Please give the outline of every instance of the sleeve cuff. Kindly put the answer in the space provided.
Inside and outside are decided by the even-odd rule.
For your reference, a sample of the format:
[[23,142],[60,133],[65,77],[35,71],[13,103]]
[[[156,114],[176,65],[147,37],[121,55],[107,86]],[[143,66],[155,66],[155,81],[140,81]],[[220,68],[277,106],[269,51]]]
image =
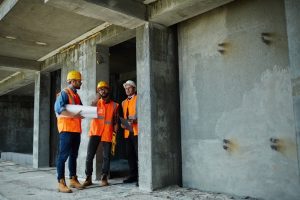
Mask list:
[[67,109],[65,107],[61,107],[58,113],[59,114],[60,114]]

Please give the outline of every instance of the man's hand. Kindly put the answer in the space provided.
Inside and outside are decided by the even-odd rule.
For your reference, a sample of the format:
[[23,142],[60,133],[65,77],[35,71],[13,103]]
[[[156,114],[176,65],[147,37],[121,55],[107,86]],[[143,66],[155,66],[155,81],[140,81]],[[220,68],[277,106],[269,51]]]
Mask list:
[[100,98],[100,94],[98,93],[96,93],[96,95],[95,99],[91,102],[91,106],[97,106],[97,104]]
[[135,124],[137,123],[137,119],[127,119],[127,120],[130,125]]

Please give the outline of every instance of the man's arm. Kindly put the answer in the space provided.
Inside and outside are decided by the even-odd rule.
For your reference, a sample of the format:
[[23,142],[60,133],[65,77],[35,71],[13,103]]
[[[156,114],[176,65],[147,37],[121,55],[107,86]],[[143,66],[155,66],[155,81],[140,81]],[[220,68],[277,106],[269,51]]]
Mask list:
[[117,133],[119,129],[119,122],[118,124],[119,120],[119,106],[118,104],[116,109],[115,109],[113,121],[114,127],[114,132]]
[[73,113],[66,110],[66,104],[68,104],[68,96],[64,90],[60,92],[60,94],[57,98],[55,104],[55,108],[54,108],[57,115],[61,115],[69,117],[78,118],[83,118],[80,113],[81,113],[81,111],[77,113]]

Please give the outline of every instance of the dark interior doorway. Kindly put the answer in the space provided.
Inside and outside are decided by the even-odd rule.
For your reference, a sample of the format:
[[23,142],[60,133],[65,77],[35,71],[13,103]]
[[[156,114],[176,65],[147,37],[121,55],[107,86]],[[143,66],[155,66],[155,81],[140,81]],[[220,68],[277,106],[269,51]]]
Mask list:
[[[124,42],[111,47],[109,48],[110,58],[109,62],[110,64],[110,76],[111,96],[112,99],[121,105],[122,101],[127,98],[122,84],[128,80],[136,81],[136,39],[134,38]],[[120,128],[120,129],[117,135],[117,141],[116,152],[115,156],[111,159],[111,176],[123,176],[127,175],[128,168],[126,151],[125,142],[123,135],[124,130]],[[119,113],[122,115],[122,112]]]
[[51,91],[50,107],[50,146],[49,150],[50,150],[49,154],[50,154],[49,166],[54,167],[56,166],[56,159],[58,147],[58,138],[59,134],[57,128],[57,123],[56,116],[54,110],[54,105],[56,98],[57,94],[60,92],[61,88],[61,71],[60,69],[52,72],[51,73],[51,86],[50,93]]

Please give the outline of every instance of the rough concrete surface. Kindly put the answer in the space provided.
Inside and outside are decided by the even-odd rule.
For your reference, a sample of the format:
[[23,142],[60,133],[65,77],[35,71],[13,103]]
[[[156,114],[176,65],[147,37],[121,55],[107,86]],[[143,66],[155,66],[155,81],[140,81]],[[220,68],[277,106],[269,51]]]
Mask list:
[[[45,200],[50,199],[70,199],[74,200],[79,199],[135,199],[139,199],[143,200],[148,199],[181,199],[179,200],[188,199],[224,200],[231,199],[254,199],[250,197],[239,197],[217,193],[202,192],[194,189],[181,188],[177,186],[173,186],[152,192],[141,191],[135,184],[123,184],[121,179],[113,179],[108,181],[112,184],[108,187],[102,187],[98,186],[98,182],[94,181],[94,184],[88,188],[80,191],[73,189],[73,193],[67,194],[57,192],[56,173],[55,168],[46,168],[34,169],[27,167],[21,166],[9,161],[0,160],[0,200],[30,200],[41,199]],[[84,180],[80,180],[81,183]]]
[[[299,168],[298,163],[294,113],[297,107],[293,107],[293,102],[290,72],[288,66],[288,48],[283,1],[248,1],[235,1],[225,6],[178,24],[178,34],[181,124],[182,168],[183,186],[218,192],[231,193],[238,195],[250,195],[255,197],[273,200],[283,200],[300,199],[299,184]],[[273,149],[271,139],[278,138],[282,146],[278,151]],[[266,44],[262,38],[265,33],[272,33],[272,43]]]

